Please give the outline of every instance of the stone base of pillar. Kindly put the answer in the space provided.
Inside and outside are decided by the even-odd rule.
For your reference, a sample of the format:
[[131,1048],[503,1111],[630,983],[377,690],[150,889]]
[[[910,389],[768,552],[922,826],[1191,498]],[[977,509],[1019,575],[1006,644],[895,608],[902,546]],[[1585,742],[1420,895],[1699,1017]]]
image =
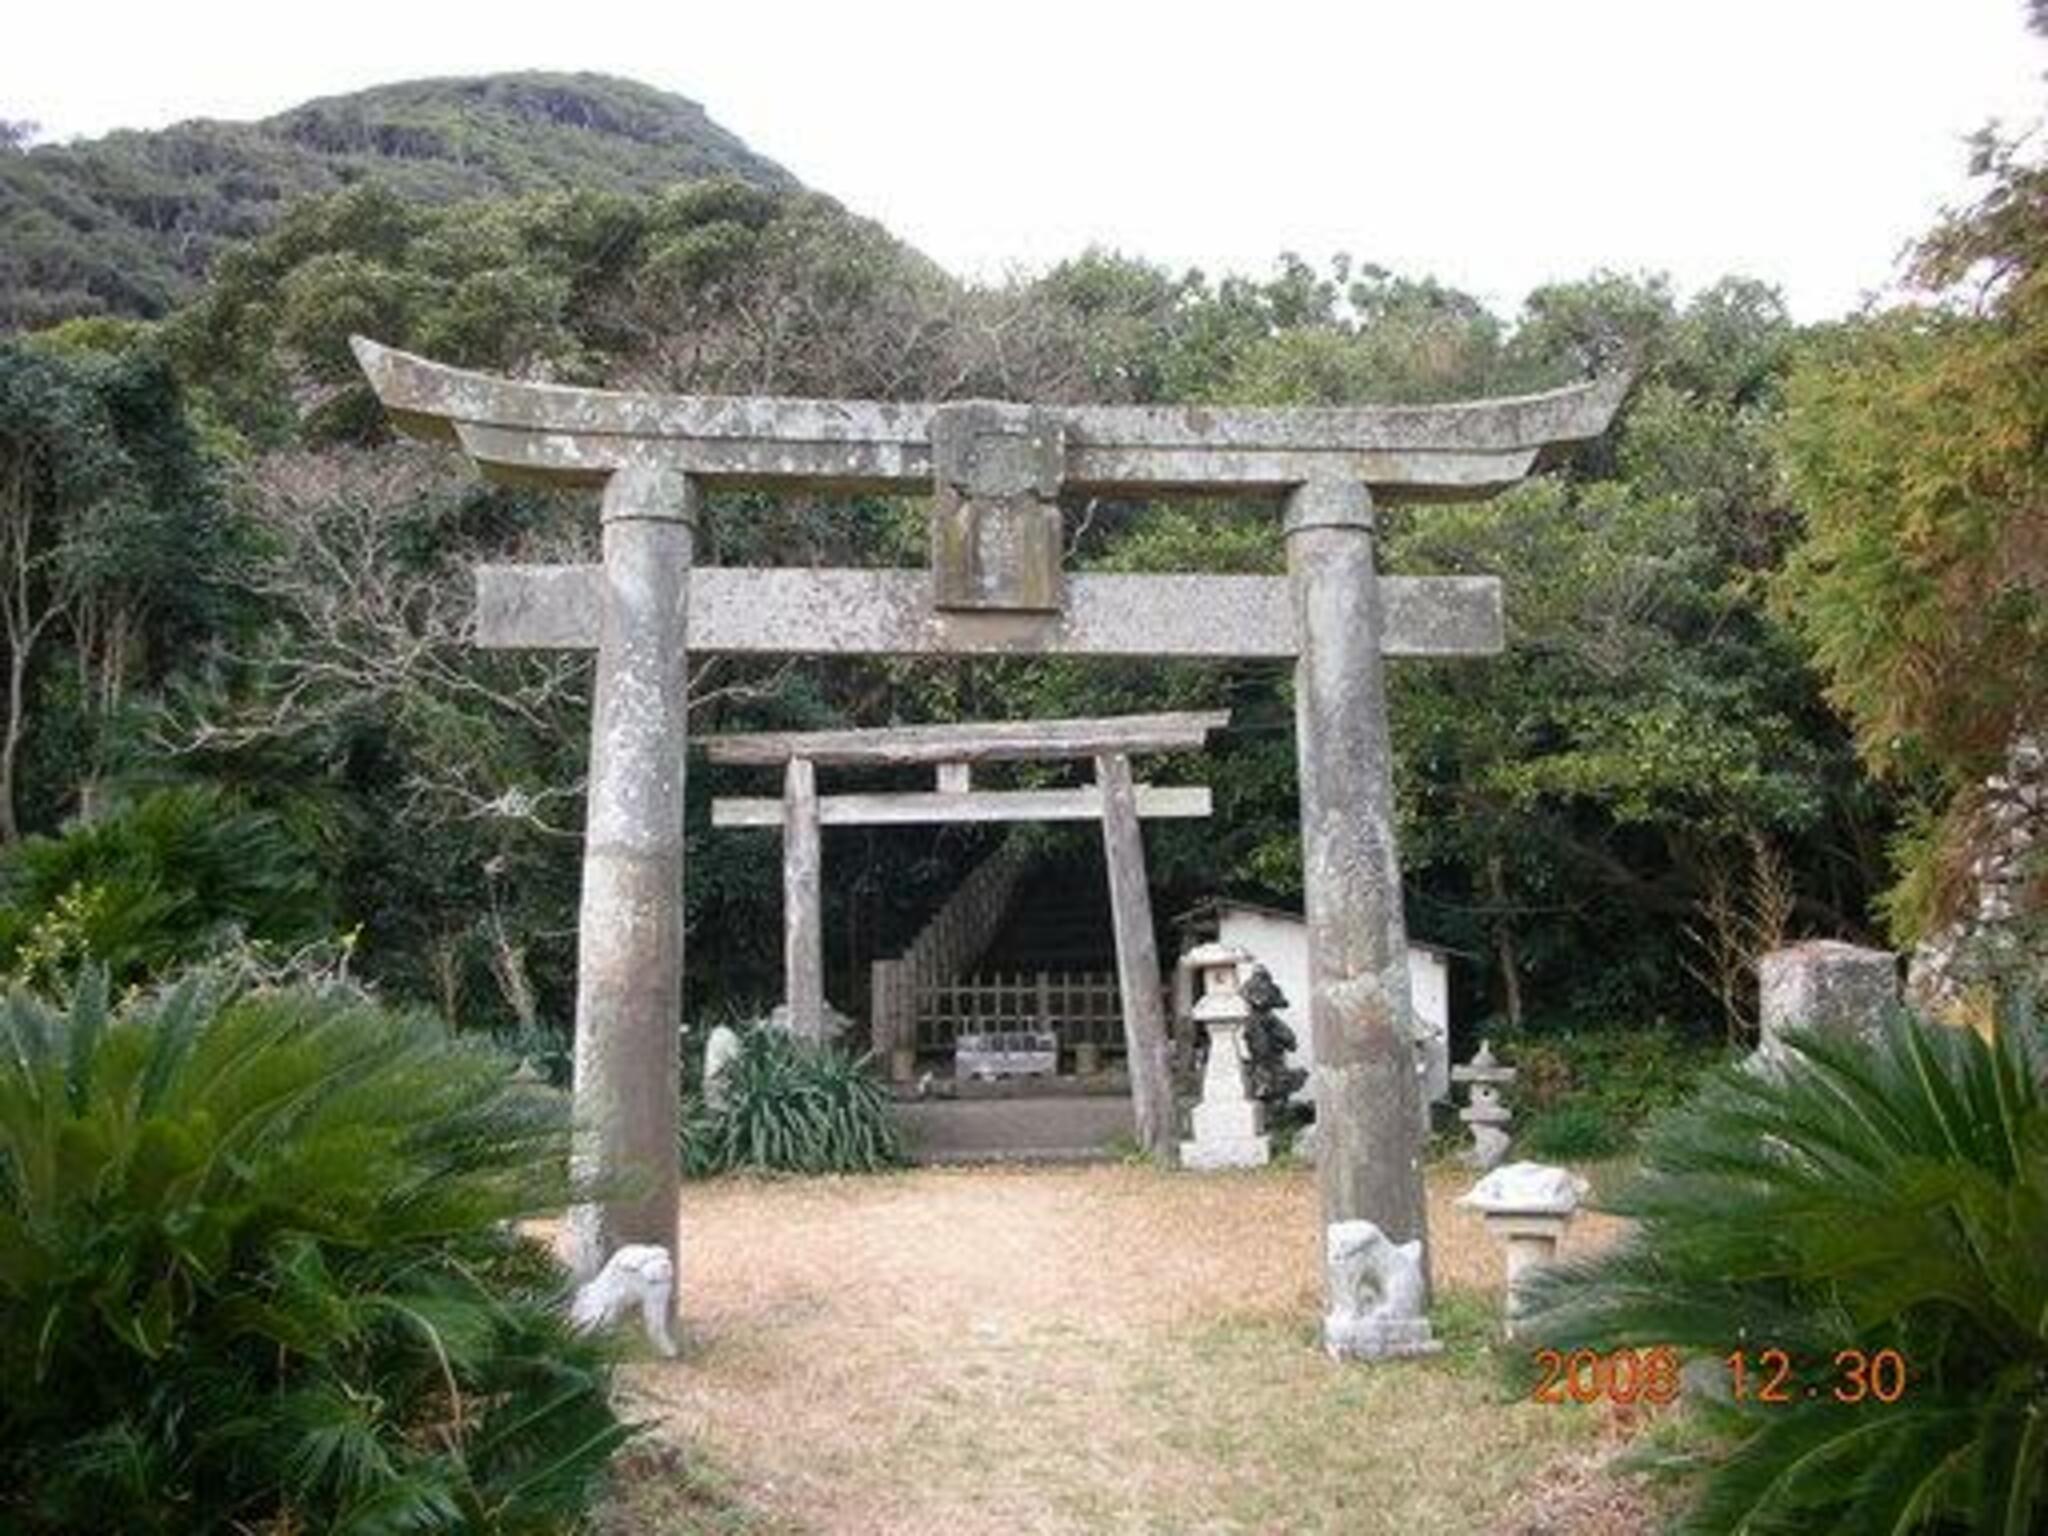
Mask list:
[[1263,1130],[1263,1105],[1248,1099],[1213,1101],[1205,1099],[1192,1109],[1192,1138],[1180,1144],[1180,1165],[1185,1169],[1202,1170],[1264,1166],[1271,1161],[1271,1139]]
[[1432,1337],[1430,1325],[1425,1318],[1387,1319],[1325,1317],[1323,1335],[1325,1351],[1334,1359],[1384,1359],[1424,1356],[1440,1352],[1443,1344]]
[[1194,1107],[1191,1117],[1193,1139],[1199,1142],[1264,1139],[1263,1106],[1254,1101],[1246,1100],[1216,1102],[1205,1100]]
[[1185,1140],[1180,1143],[1179,1158],[1181,1168],[1194,1171],[1208,1171],[1266,1166],[1271,1160],[1270,1138],[1263,1134],[1245,1137]]
[[898,1047],[890,1050],[889,1057],[891,1082],[903,1084],[913,1081],[917,1074],[917,1059],[915,1050],[907,1047]]

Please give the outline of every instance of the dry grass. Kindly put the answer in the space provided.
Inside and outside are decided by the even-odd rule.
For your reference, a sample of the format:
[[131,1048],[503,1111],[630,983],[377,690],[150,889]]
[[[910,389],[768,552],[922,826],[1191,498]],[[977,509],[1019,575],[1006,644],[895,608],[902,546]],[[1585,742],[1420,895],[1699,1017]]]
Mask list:
[[[1498,1299],[1500,1255],[1475,1218],[1449,1203],[1469,1180],[1453,1171],[1431,1177],[1431,1220],[1448,1353],[1429,1362],[1362,1367],[1332,1365],[1314,1349],[1320,1280],[1311,1177],[1297,1169],[1195,1178],[1128,1166],[1074,1169],[930,1170],[880,1178],[716,1182],[687,1189],[681,1285],[684,1359],[628,1371],[629,1410],[723,1466],[731,1495],[761,1512],[764,1528],[896,1535],[1061,1532],[1398,1532],[1405,1536],[1483,1531],[1507,1510],[1518,1484],[1580,1460],[1600,1426],[1588,1412],[1509,1401],[1480,1354]],[[1600,1242],[1612,1229],[1597,1216],[1579,1222],[1573,1244]]]

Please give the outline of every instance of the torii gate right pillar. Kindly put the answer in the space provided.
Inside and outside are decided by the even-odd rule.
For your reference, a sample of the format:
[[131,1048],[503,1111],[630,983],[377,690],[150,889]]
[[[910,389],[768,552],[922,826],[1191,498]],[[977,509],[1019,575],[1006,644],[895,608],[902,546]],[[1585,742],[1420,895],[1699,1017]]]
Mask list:
[[1284,529],[1298,652],[1295,678],[1298,767],[1317,1128],[1317,1172],[1324,1230],[1339,1220],[1371,1219],[1395,1244],[1423,1238],[1425,1281],[1428,1261],[1420,1118],[1381,636],[1380,586],[1375,571],[1373,508],[1363,483],[1332,480],[1299,485],[1288,496]]

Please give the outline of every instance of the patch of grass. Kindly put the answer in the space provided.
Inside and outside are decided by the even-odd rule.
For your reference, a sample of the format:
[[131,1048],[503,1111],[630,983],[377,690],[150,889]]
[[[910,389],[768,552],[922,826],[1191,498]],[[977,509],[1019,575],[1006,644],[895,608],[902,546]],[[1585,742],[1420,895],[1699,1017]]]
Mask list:
[[1490,1293],[1470,1289],[1438,1290],[1429,1314],[1434,1333],[1443,1346],[1442,1363],[1470,1374],[1485,1369],[1501,1342],[1501,1316],[1498,1298]]
[[686,1448],[667,1441],[646,1440],[614,1459],[607,1496],[591,1518],[591,1536],[802,1536],[804,1527],[752,1507],[737,1491],[732,1478],[697,1447]]
[[1573,1102],[1534,1115],[1518,1138],[1517,1155],[1540,1161],[1576,1161],[1607,1158],[1623,1150],[1630,1138],[1631,1130],[1594,1104]]
[[[647,1366],[634,1379],[681,1436],[703,1435],[750,1488],[814,1529],[981,1536],[1058,1531],[1084,1536],[1287,1531],[1292,1536],[1412,1536],[1493,1532],[1497,1512],[1563,1462],[1596,1485],[1602,1418],[1585,1410],[1532,1404],[1494,1382],[1501,1252],[1475,1215],[1450,1204],[1472,1182],[1469,1171],[1431,1170],[1428,1179],[1442,1355],[1379,1365],[1331,1362],[1319,1347],[1323,1249],[1315,1182],[1300,1170],[1266,1168],[1224,1178],[1099,1165],[1056,1169],[915,1170],[885,1179],[718,1181],[691,1191],[697,1326],[716,1344],[686,1367]],[[1607,1220],[1594,1214],[1576,1225],[1567,1243],[1597,1241]]]

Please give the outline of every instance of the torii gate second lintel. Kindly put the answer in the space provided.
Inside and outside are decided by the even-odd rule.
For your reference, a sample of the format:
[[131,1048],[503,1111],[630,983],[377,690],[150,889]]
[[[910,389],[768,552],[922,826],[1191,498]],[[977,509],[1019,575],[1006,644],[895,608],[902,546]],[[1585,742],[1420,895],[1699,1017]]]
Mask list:
[[[487,475],[603,487],[602,565],[481,573],[479,637],[494,645],[591,646],[598,650],[579,942],[576,1075],[582,1169],[641,1177],[646,1194],[577,1212],[578,1266],[591,1271],[621,1242],[677,1243],[675,1023],[681,1007],[681,819],[688,649],[855,654],[1253,655],[1293,657],[1322,1222],[1369,1219],[1396,1242],[1427,1236],[1383,671],[1387,654],[1482,654],[1500,649],[1499,587],[1466,579],[1382,580],[1375,571],[1373,502],[1470,500],[1499,492],[1608,426],[1629,381],[1618,375],[1535,396],[1431,406],[1288,409],[947,404],[659,396],[530,384],[445,367],[357,338],[357,358],[398,427],[459,445]],[[725,485],[929,491],[933,497],[931,572],[691,569],[702,490]],[[1067,574],[1061,568],[1057,500],[1062,492],[1263,497],[1282,503],[1286,578]]]

